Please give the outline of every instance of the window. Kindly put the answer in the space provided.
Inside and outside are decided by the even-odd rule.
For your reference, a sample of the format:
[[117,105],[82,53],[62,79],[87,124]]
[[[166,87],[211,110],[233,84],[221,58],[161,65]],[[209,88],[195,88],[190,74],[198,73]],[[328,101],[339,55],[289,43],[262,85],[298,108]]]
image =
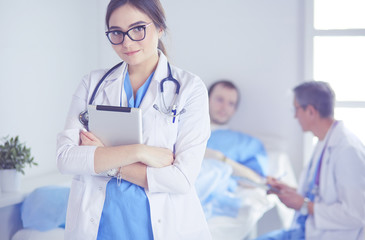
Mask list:
[[335,118],[344,121],[347,127],[351,130],[365,143],[365,13],[365,0],[311,0],[306,2],[306,15],[307,19],[306,24],[306,63],[305,78],[329,82],[336,94]]
[[365,7],[365,0],[314,0],[314,10],[312,10],[314,13],[314,28],[317,29],[327,30],[332,29],[365,29],[365,17],[364,13]]

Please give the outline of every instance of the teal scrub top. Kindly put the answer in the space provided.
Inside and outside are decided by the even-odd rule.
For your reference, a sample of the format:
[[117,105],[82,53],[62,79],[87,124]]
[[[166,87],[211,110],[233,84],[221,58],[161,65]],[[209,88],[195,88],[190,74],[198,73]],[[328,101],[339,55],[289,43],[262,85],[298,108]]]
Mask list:
[[[153,239],[153,235],[150,216],[150,208],[148,199],[143,188],[123,179],[119,185],[116,178],[112,178],[107,184],[105,201],[100,221],[97,239],[102,240],[129,239],[137,239],[141,240],[148,239]],[[127,97],[128,103],[128,107],[139,107],[147,91],[154,73],[152,73],[143,85],[138,89],[135,100],[134,98],[131,83],[129,77],[129,73],[127,73],[124,82],[124,87]]]

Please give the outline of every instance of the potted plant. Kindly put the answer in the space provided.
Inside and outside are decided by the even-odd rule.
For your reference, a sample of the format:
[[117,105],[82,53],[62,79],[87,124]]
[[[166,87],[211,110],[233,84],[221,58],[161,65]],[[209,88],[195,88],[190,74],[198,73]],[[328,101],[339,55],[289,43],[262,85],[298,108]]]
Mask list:
[[32,166],[33,165],[39,165],[33,160],[35,159],[31,156],[31,152],[30,148],[27,148],[25,144],[20,142],[18,136],[14,137],[16,138],[10,137],[12,138],[7,137],[3,138],[3,142],[0,146],[0,176],[1,188],[3,192],[7,192],[18,191],[20,186],[20,173],[25,174],[24,169],[26,165]]

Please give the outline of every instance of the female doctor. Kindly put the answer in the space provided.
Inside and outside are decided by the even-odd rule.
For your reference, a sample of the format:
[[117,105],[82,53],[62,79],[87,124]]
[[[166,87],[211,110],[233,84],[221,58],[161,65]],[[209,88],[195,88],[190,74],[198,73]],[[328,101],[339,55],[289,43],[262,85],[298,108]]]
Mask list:
[[[202,209],[194,187],[194,183],[198,175],[210,131],[209,127],[208,100],[206,88],[200,78],[168,63],[160,38],[166,28],[164,13],[159,0],[111,0],[108,6],[106,16],[107,35],[115,51],[124,62],[107,76],[95,96],[94,105],[103,105],[137,107],[141,108],[143,113],[143,144],[128,145],[113,147],[106,147],[90,132],[80,131],[84,127],[79,121],[79,114],[86,109],[94,89],[106,72],[102,70],[92,72],[84,78],[74,94],[64,130],[58,135],[57,148],[57,156],[58,168],[61,173],[74,175],[70,193],[66,222],[65,239],[211,239]],[[176,89],[168,82],[161,93],[161,81],[171,74],[179,82],[180,91],[175,100],[176,108],[174,117],[164,112],[166,105],[173,104]],[[106,176],[104,172],[115,168],[120,169],[118,174],[122,179],[120,184],[116,178]]]

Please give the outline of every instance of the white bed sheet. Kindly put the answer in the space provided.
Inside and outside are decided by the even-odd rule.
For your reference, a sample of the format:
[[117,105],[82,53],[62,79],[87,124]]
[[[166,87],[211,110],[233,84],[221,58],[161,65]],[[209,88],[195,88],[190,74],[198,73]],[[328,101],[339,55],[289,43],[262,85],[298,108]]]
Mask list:
[[213,240],[241,240],[246,238],[254,230],[257,223],[260,218],[269,210],[274,207],[275,203],[271,198],[267,196],[265,191],[260,189],[247,188],[239,187],[237,191],[237,195],[241,196],[244,202],[242,207],[240,209],[238,216],[234,218],[233,217],[221,216],[214,217],[208,220],[208,225],[212,235]]
[[[285,228],[289,227],[292,221],[294,211],[284,206],[275,195],[267,195],[264,190],[256,188],[257,189],[239,187],[237,195],[242,197],[244,203],[236,218],[228,217],[215,217],[208,220],[208,224],[214,240],[242,240],[251,237],[252,232],[255,236],[258,221],[261,219],[266,212],[275,207],[277,208],[281,223],[281,225]],[[269,165],[268,168],[268,175],[276,177],[282,176],[282,181],[287,183],[295,188],[297,184],[293,169],[287,154],[285,152],[276,150],[268,150]]]

